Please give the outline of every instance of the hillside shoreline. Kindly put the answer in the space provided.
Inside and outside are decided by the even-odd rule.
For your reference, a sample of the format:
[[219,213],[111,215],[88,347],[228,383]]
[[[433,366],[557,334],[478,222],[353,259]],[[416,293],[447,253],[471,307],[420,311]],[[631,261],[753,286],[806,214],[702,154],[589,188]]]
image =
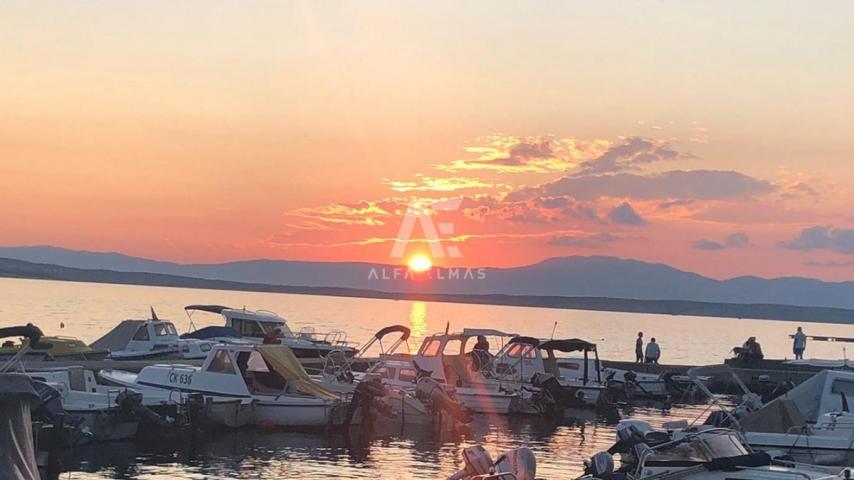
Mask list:
[[673,300],[648,300],[602,297],[537,296],[529,295],[403,293],[339,287],[310,287],[213,280],[154,273],[83,269],[0,258],[0,278],[15,278],[113,284],[225,290],[397,300],[414,300],[439,302],[616,312],[712,317],[850,324],[854,322],[854,310],[841,308],[796,306],[773,304],[744,304]]

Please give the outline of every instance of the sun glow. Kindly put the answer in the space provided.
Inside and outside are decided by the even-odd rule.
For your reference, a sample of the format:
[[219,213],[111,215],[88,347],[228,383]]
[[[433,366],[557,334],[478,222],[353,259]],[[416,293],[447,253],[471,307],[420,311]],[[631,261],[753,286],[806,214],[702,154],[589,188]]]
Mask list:
[[409,269],[414,272],[423,272],[428,270],[432,267],[432,263],[429,257],[422,255],[416,255],[409,259],[408,264]]

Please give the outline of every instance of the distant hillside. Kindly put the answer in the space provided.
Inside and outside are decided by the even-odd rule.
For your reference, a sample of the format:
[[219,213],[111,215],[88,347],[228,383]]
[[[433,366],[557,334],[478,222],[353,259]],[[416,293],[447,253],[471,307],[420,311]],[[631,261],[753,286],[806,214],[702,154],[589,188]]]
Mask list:
[[[666,300],[742,304],[764,304],[848,308],[854,309],[854,282],[827,282],[804,278],[765,279],[756,277],[742,277],[721,281],[682,271],[666,265],[604,256],[554,258],[536,264],[513,268],[487,268],[482,270],[484,278],[466,278],[418,281],[405,281],[393,278],[392,273],[397,266],[363,263],[345,263],[274,260],[255,260],[217,264],[181,264],[137,258],[115,253],[80,252],[52,247],[0,247],[0,257],[84,269],[101,269],[119,272],[144,272],[202,279],[273,285],[362,289],[385,292],[472,295],[497,294],[523,296],[600,297],[644,300]],[[388,273],[389,278],[382,278],[382,272]]]
[[599,297],[578,297],[490,294],[452,294],[408,292],[396,293],[354,288],[295,286],[202,279],[162,274],[135,272],[122,272],[99,269],[83,269],[0,258],[0,277],[159,286],[286,293],[388,299],[415,300],[553,308],[701,316],[825,322],[834,323],[852,323],[854,311],[849,309],[761,304],[737,304],[668,300],[645,300]]

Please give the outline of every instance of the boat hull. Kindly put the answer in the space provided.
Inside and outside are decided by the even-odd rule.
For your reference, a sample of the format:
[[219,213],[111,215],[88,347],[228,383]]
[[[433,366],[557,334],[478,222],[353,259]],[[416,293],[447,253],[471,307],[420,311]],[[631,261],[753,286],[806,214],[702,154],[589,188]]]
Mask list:
[[210,397],[206,397],[205,412],[208,421],[215,425],[236,428],[247,426],[300,428],[317,428],[337,426],[343,424],[342,410],[336,405],[309,399],[298,398],[287,401],[273,401],[233,399]]
[[455,393],[456,398],[464,407],[477,413],[499,414],[506,415],[512,413],[518,398],[518,394],[474,388],[463,388],[457,387]]

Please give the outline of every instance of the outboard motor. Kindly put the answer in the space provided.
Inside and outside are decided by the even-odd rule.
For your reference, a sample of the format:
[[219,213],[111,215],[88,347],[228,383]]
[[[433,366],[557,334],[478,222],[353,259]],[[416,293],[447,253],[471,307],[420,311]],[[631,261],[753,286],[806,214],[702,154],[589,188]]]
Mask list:
[[522,447],[510,451],[499,457],[494,466],[493,473],[497,474],[508,473],[512,474],[516,480],[535,480],[536,476],[536,460],[532,451],[526,447]]
[[472,421],[472,417],[466,412],[461,404],[452,399],[448,393],[439,382],[432,378],[423,376],[417,380],[415,397],[434,408],[448,413],[455,420],[461,423],[467,424]]
[[481,445],[465,448],[462,453],[465,465],[463,469],[450,476],[447,480],[461,480],[480,475],[485,475],[491,473],[493,462],[491,457]]
[[517,480],[535,480],[536,474],[536,460],[532,451],[525,447],[514,449],[502,455],[493,463],[491,456],[483,447],[479,446],[469,447],[463,450],[463,456],[465,464],[464,469],[447,478],[450,480],[463,480],[482,475],[493,475],[510,474]]
[[174,426],[176,420],[167,416],[162,416],[142,404],[143,397],[141,393],[125,389],[119,393],[116,399],[117,404],[122,408],[130,411],[141,421],[147,424],[161,428],[166,428]]
[[585,469],[584,473],[598,479],[606,479],[611,478],[614,472],[614,460],[612,455],[607,452],[599,452],[589,459],[591,460],[585,461]]
[[622,455],[624,460],[633,453],[634,446],[647,442],[647,434],[653,430],[648,422],[637,420],[621,420],[616,427],[616,432],[617,442],[606,452],[612,455],[618,453]]
[[363,426],[369,429],[373,428],[373,423],[378,414],[390,418],[393,416],[390,406],[381,400],[389,394],[387,390],[378,376],[369,375],[359,383],[356,387],[345,418],[344,425],[351,425],[357,410],[361,409]]

